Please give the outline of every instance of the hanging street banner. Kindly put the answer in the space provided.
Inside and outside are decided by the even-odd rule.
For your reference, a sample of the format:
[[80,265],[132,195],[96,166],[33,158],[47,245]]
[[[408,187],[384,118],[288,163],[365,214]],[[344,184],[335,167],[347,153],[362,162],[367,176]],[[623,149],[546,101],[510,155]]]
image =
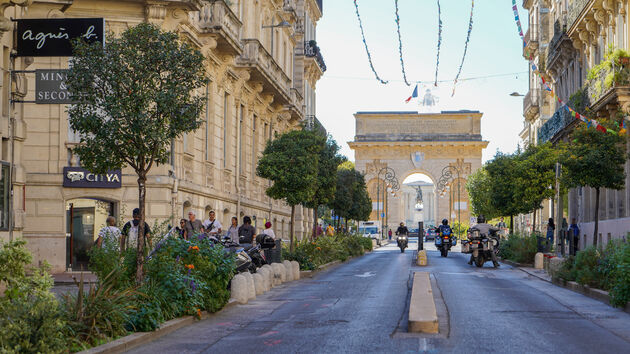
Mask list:
[[121,188],[121,178],[122,180],[121,170],[117,170],[109,171],[104,174],[95,174],[85,169],[78,167],[64,167],[63,172],[63,187],[88,188]]
[[17,56],[47,57],[54,56],[64,57],[68,56],[72,56],[72,39],[81,38],[89,42],[95,42],[104,43],[104,18],[55,18],[53,19],[21,19],[17,20]]
[[36,78],[35,103],[40,104],[68,104],[73,103],[69,92],[66,85],[68,70],[41,70],[39,69],[35,71]]

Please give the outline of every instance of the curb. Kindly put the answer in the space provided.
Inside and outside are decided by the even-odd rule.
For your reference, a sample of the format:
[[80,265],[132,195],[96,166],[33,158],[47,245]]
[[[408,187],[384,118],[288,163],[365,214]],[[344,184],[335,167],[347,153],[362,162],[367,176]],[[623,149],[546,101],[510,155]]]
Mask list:
[[[583,295],[592,299],[597,300],[606,304],[614,308],[610,302],[610,297],[609,293],[603,290],[586,286],[584,286],[573,281],[567,281],[563,279],[557,278],[551,278],[551,281],[528,271],[519,267],[518,269],[526,273],[539,279],[550,283],[557,286]],[[630,302],[628,302],[624,308],[618,308],[620,310],[630,314]]]
[[[150,332],[137,332],[102,345],[98,346],[79,352],[79,354],[122,353],[132,349],[138,346],[155,340],[186,326],[193,324],[197,321],[193,316],[188,316],[174,319],[164,322],[157,330]],[[238,303],[234,300],[230,300],[218,313],[232,307],[236,306]],[[215,314],[203,312],[200,320],[204,320]]]
[[505,259],[501,259],[500,262],[505,263],[514,267],[533,267],[533,264],[524,264],[515,262]]

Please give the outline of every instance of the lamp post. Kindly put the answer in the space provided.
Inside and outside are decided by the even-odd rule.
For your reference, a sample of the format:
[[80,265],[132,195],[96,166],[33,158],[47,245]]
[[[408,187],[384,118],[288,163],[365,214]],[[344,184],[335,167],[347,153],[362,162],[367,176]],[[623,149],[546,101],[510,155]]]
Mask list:
[[[443,168],[442,173],[437,186],[437,189],[443,192],[450,186],[453,186],[454,179],[456,175],[457,180],[457,184],[458,216],[458,221],[461,226],[461,176],[463,173],[463,166],[459,165],[450,165]],[[449,196],[449,213],[451,213],[451,208],[453,201],[454,194],[455,192],[450,187]],[[453,196],[451,197],[451,191]]]
[[385,212],[385,208],[383,208],[383,214],[381,217],[380,202],[380,196],[381,174],[383,174],[383,184],[384,182],[383,191],[383,203],[386,204],[387,202],[387,185],[384,183],[389,183],[393,192],[399,190],[399,184],[395,174],[395,171],[389,167],[383,167],[378,171],[377,176],[377,217],[380,222],[381,220],[381,240],[383,237],[383,235],[385,224],[384,224],[387,220]]
[[286,28],[292,26],[287,21],[283,20],[281,22],[275,25],[263,25],[262,28],[270,28],[271,30],[271,38],[270,53],[273,58],[274,40],[274,28]]

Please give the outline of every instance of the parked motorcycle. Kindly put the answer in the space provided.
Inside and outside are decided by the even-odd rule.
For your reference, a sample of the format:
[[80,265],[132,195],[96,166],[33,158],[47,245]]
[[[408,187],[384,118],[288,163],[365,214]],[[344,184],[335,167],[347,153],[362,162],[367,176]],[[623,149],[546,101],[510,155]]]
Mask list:
[[402,234],[397,236],[397,244],[401,251],[401,253],[404,253],[405,248],[407,248],[408,244],[408,238],[406,234]]
[[488,261],[492,261],[495,268],[498,267],[497,255],[499,248],[499,237],[494,233],[486,234],[482,232],[474,227],[470,229],[469,240],[465,242],[462,242],[462,253],[471,253],[472,255],[471,261],[478,267],[482,267]]
[[229,237],[225,236],[220,240],[212,234],[208,239],[215,244],[221,244],[224,248],[224,253],[230,253],[236,255],[236,269],[238,273],[246,272],[250,270],[254,262],[246,250],[246,249],[237,243],[231,241]]

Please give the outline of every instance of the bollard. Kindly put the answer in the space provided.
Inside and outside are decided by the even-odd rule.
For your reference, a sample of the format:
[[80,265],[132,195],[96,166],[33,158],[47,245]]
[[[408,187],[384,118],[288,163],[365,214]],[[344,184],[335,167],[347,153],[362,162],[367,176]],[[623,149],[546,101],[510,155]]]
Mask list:
[[539,252],[535,255],[534,269],[543,269],[544,267],[544,257],[543,253]]
[[418,251],[423,250],[423,241],[424,233],[423,222],[418,222]]
[[417,256],[417,262],[416,264],[420,266],[426,266],[427,264],[427,255],[426,250],[419,250]]

